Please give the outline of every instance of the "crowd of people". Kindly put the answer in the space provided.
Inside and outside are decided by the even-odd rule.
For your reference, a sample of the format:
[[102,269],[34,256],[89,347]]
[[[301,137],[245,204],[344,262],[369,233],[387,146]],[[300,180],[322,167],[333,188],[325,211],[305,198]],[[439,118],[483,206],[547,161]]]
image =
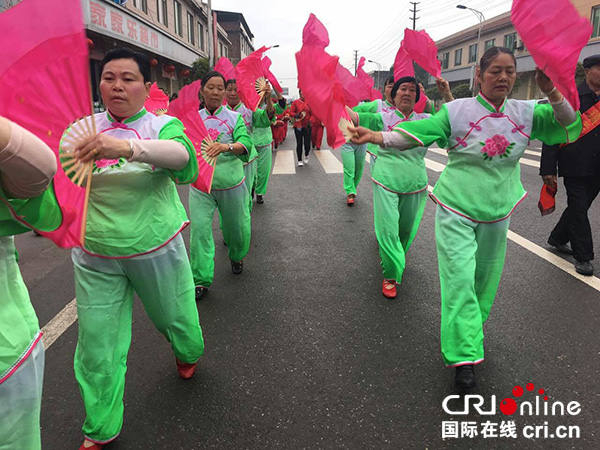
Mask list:
[[[217,209],[233,274],[243,273],[243,261],[250,248],[253,199],[263,204],[271,171],[273,150],[281,144],[290,121],[295,132],[298,167],[308,163],[311,148],[321,149],[324,128],[302,96],[288,107],[284,98],[265,87],[262,106],[253,111],[241,102],[235,82],[212,70],[202,78],[200,116],[214,141],[206,150],[206,156],[217,159],[210,193],[189,186],[189,220],[175,186],[193,183],[198,174],[197,152],[178,118],[146,112],[144,103],[150,87],[150,63],[147,56],[127,49],[112,49],[101,64],[100,93],[108,111],[94,115],[98,134],[77,142],[77,159],[94,164],[84,245],[72,250],[79,328],[74,367],[86,412],[81,449],[100,449],[119,435],[123,424],[123,400],[128,349],[131,343],[132,297],[137,292],[150,319],[171,345],[180,378],[190,379],[205,348],[196,302],[206,297],[214,276],[215,243],[211,224]],[[542,167],[543,182],[556,184],[556,160],[567,185],[569,206],[550,237],[550,244],[591,265],[593,254],[587,210],[600,189],[598,149],[586,161],[580,148],[594,143],[595,133],[575,143],[582,131],[581,114],[597,103],[600,90],[600,56],[585,59],[587,84],[580,87],[582,110],[576,112],[539,68],[535,80],[549,102],[521,101],[508,98],[516,79],[516,59],[508,48],[492,47],[483,54],[476,74],[482,90],[476,97],[454,100],[448,82],[438,77],[436,86],[445,101],[438,111],[431,102],[421,114],[413,110],[423,91],[413,76],[386,80],[383,100],[364,102],[348,112],[355,126],[349,129],[355,136],[341,149],[347,205],[353,206],[368,151],[372,159],[374,225],[383,271],[382,295],[394,299],[406,265],[406,254],[417,233],[427,198],[428,177],[424,159],[428,147],[435,143],[448,150],[448,163],[429,197],[436,203],[435,231],[441,286],[441,353],[446,366],[455,368],[455,382],[461,392],[470,393],[476,386],[474,366],[484,361],[484,326],[495,299],[505,261],[507,233],[511,215],[526,194],[520,179],[519,161],[532,138],[545,142]],[[39,422],[44,355],[39,325],[17,265],[13,235],[32,229],[50,232],[60,224],[61,212],[48,187],[57,169],[55,154],[40,140],[22,127],[0,117],[0,259],[0,297],[9,299],[0,311],[0,355],[0,440],[11,449],[40,449]],[[14,211],[38,211],[26,225],[14,219]],[[189,259],[180,231],[191,224]],[[579,156],[586,166],[583,174],[570,167]],[[589,275],[589,267],[577,267]]]

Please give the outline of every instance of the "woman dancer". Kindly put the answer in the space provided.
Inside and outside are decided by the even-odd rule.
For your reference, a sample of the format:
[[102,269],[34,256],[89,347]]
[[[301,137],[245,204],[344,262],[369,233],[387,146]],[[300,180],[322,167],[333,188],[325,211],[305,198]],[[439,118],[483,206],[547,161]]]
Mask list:
[[[13,236],[35,229],[46,231],[52,231],[60,226],[62,217],[52,191],[46,189],[57,170],[56,157],[50,148],[34,135],[0,116],[0,217],[0,297],[2,304],[0,308],[0,446],[5,450],[40,449],[40,414],[44,365],[44,350],[38,321],[18,266]],[[22,222],[25,216],[30,223]],[[20,222],[13,218],[20,217]]]
[[243,259],[249,250],[251,236],[250,195],[246,186],[243,165],[248,159],[250,151],[253,145],[241,114],[227,108],[222,105],[225,94],[225,79],[220,73],[212,71],[206,74],[202,80],[201,89],[203,104],[199,112],[214,142],[207,151],[208,156],[218,156],[214,174],[211,193],[206,193],[191,187],[189,195],[191,222],[190,251],[192,269],[196,290],[196,299],[200,300],[212,283],[214,275],[214,265],[215,247],[212,229],[212,223],[215,209],[219,209],[224,239],[228,246],[228,252],[233,274],[241,274],[243,270]]
[[437,142],[448,149],[448,164],[438,180],[431,196],[436,203],[436,239],[441,287],[442,310],[441,319],[441,346],[443,358],[447,366],[456,368],[455,382],[461,391],[469,392],[477,385],[473,367],[484,360],[483,326],[489,315],[498,287],[505,260],[507,234],[511,213],[526,195],[520,180],[520,160],[530,139],[539,139],[548,144],[571,142],[579,136],[582,127],[580,117],[541,70],[536,69],[536,80],[542,92],[549,97],[550,104],[541,104],[534,100],[526,101],[507,99],[516,79],[516,60],[511,50],[492,46],[482,57],[476,74],[482,90],[476,98],[461,99],[447,104],[433,117],[422,121],[401,123],[391,132],[378,133],[359,127],[356,143],[372,142],[384,147],[404,150]]
[[[293,121],[293,125],[297,144],[296,149],[298,162],[298,166],[302,166],[308,163],[311,141],[311,129],[310,125],[311,109],[305,101],[301,89],[299,92],[299,99],[296,100],[291,104],[288,115]],[[303,153],[303,147],[304,149],[304,156]]]
[[138,294],[150,319],[170,343],[175,356],[180,378],[191,378],[204,346],[194,294],[194,282],[181,232],[189,223],[175,185],[191,183],[199,175],[195,149],[185,135],[181,121],[167,115],[155,116],[145,110],[144,103],[150,87],[150,61],[146,55],[124,48],[109,50],[101,64],[100,93],[108,111],[94,115],[98,134],[77,143],[78,157],[83,163],[95,160],[84,247],[72,249],[79,328],[74,368],[82,396],[86,413],[83,429],[85,440],[80,449],[98,449],[118,436],[123,424],[123,401],[127,356],[131,341],[131,328],[134,291]]

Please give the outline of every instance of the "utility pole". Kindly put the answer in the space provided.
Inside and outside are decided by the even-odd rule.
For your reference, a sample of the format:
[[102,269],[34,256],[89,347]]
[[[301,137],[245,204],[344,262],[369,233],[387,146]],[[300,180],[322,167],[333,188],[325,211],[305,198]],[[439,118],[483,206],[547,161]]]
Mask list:
[[417,10],[417,5],[421,3],[419,2],[410,2],[413,7],[414,8],[409,11],[413,13],[412,22],[413,20],[413,30],[416,30],[416,20],[420,18],[418,17],[416,17],[416,13],[420,11],[421,10]]
[[217,27],[213,22],[212,4],[211,0],[208,0],[207,4],[208,26],[208,53],[209,67],[212,68],[215,64],[214,45],[215,47],[213,31],[213,27]]
[[354,74],[356,77],[357,72],[358,58],[358,50],[354,50],[354,68],[355,72]]

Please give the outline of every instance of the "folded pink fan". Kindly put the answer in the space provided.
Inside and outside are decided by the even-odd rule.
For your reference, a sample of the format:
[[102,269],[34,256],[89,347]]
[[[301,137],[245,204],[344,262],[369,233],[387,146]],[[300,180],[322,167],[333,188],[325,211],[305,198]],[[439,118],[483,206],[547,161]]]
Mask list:
[[[25,0],[0,15],[0,29],[3,35],[0,44],[0,114],[19,124],[41,138],[55,153],[60,166],[66,160],[59,156],[59,144],[66,129],[79,119],[93,114],[90,86],[88,47],[80,2],[69,0]],[[62,248],[81,246],[84,238],[88,196],[90,187],[92,164],[83,172],[77,168],[78,177],[81,182],[87,176],[86,188],[75,185],[63,169],[59,169],[53,181],[53,188],[62,213],[62,223],[56,231],[41,233]],[[88,118],[74,127],[72,146],[77,140],[96,134],[93,118]]]
[[216,158],[206,156],[206,149],[213,142],[198,111],[199,109],[199,93],[201,86],[201,80],[197,80],[179,91],[178,98],[171,102],[166,113],[177,118],[183,123],[186,135],[192,142],[196,151],[196,155],[198,160],[199,174],[197,179],[192,185],[203,192],[210,193],[216,164]]
[[161,115],[166,113],[168,106],[169,102],[169,98],[163,91],[159,89],[156,82],[151,85],[148,97],[145,102],[144,106],[146,110],[156,115]]
[[558,89],[575,109],[579,110],[579,98],[574,78],[578,59],[581,53],[582,48],[587,44],[592,32],[592,28],[589,19],[580,16],[573,4],[568,0],[514,0],[511,12],[511,18],[514,25],[525,46],[538,66],[548,75]]
[[437,56],[437,48],[434,42],[425,30],[416,31],[407,28],[404,32],[404,38],[402,44],[402,46],[411,59],[431,75],[436,78],[441,76],[441,64]]
[[383,97],[381,93],[373,88],[374,84],[374,79],[365,72],[363,68],[365,64],[365,57],[361,57],[358,64],[357,71],[357,78],[362,82],[365,87],[368,96],[364,97],[363,99],[369,98],[371,100],[382,99]]
[[236,77],[235,70],[233,65],[229,59],[225,57],[221,57],[217,63],[214,67],[213,70],[218,72],[222,74],[226,80],[235,79]]
[[236,75],[237,87],[239,96],[245,105],[255,112],[262,99],[262,94],[259,94],[259,88],[267,82],[263,74],[263,68],[261,60],[262,54],[258,50],[240,61],[236,67]]

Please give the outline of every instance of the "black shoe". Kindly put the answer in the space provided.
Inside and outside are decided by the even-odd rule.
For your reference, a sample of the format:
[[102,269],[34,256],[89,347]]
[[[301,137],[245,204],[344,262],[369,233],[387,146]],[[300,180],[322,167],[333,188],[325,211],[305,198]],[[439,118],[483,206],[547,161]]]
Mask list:
[[594,273],[594,269],[592,264],[591,261],[578,261],[576,260],[575,264],[574,264],[576,272],[582,275],[587,276],[592,276]]
[[470,394],[477,385],[473,365],[464,365],[456,368],[455,383],[460,392],[464,394]]
[[195,291],[195,297],[196,301],[200,301],[208,292],[208,288],[206,287],[200,286],[196,286]]
[[243,261],[236,262],[232,261],[231,262],[232,273],[237,275],[242,273],[243,269]]
[[263,196],[261,195],[257,195],[256,198],[257,203],[259,204],[263,204],[264,202]]
[[563,244],[559,244],[550,238],[548,239],[548,244],[555,248],[559,253],[568,255],[572,255],[573,253],[572,249],[571,248],[568,244],[569,243]]

